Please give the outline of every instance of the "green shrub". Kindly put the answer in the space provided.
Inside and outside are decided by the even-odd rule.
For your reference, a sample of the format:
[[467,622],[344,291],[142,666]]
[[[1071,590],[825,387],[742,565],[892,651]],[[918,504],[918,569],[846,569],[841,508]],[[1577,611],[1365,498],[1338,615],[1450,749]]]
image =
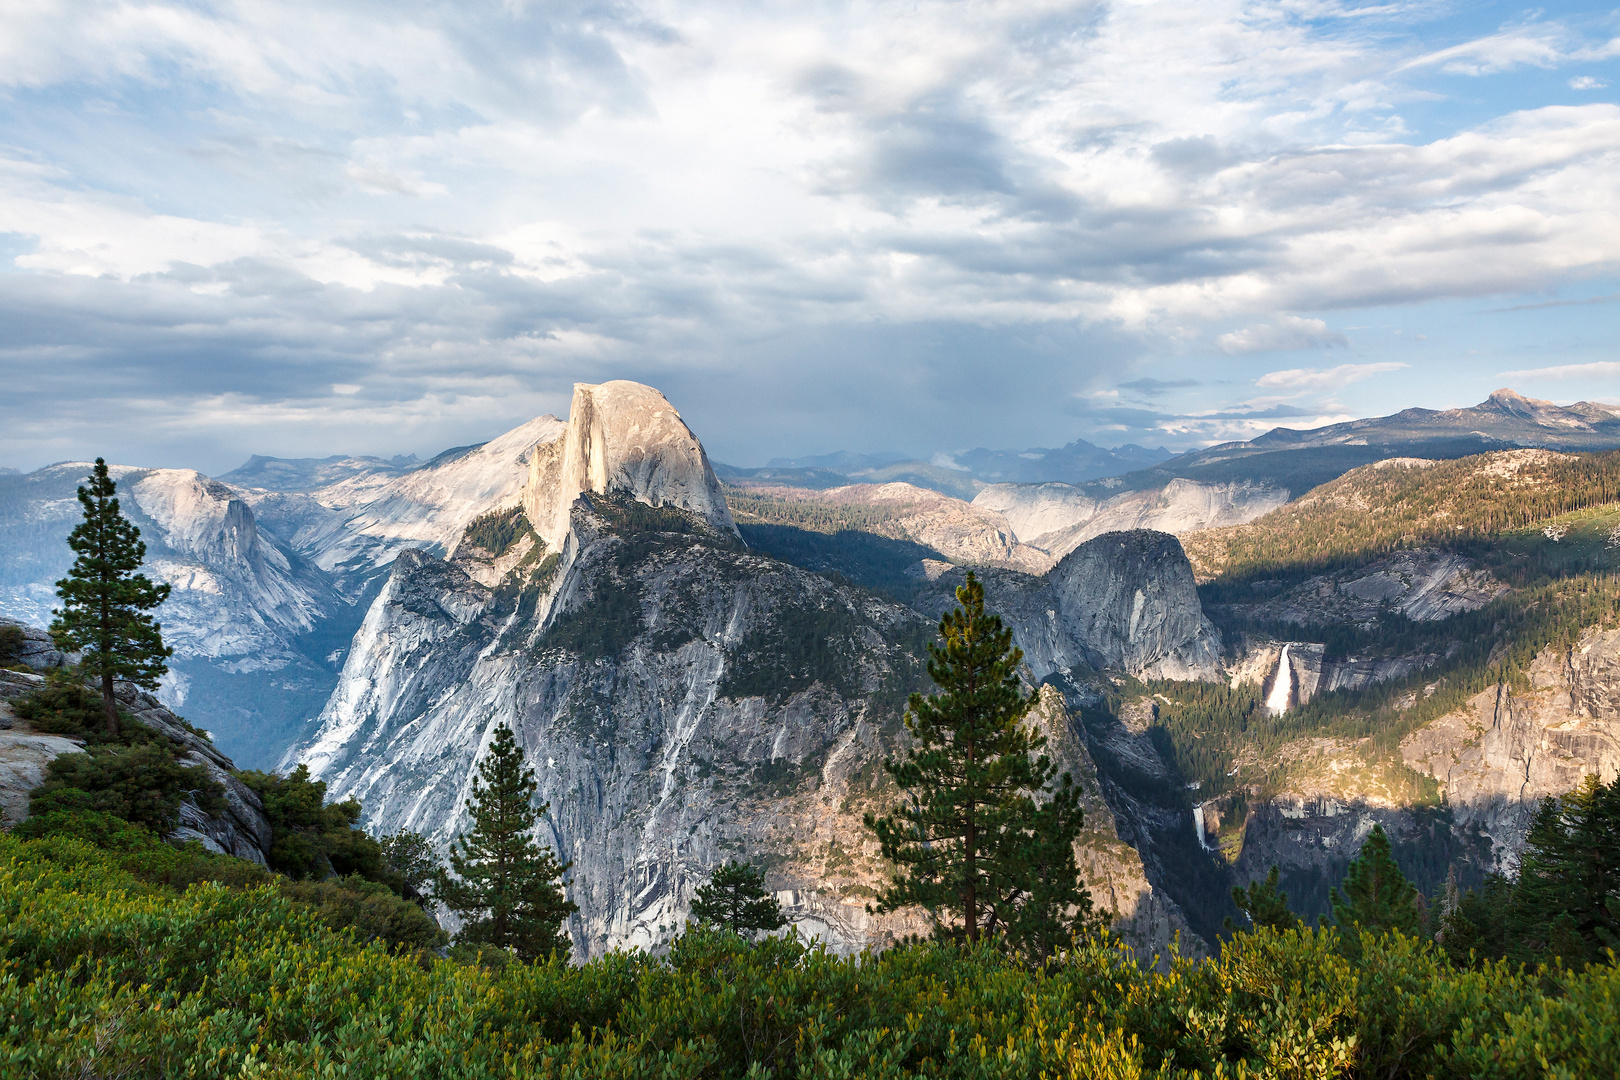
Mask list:
[[53,810],[32,814],[13,828],[13,835],[35,839],[50,837],[71,837],[108,851],[138,851],[160,842],[149,829],[108,813],[83,809],[77,810]]
[[[119,864],[119,856],[61,836],[30,840],[0,834],[0,1075],[38,1077],[220,1078],[250,1076],[638,1078],[950,1078],[954,1080],[1176,1077],[1567,1077],[1609,1075],[1620,1056],[1620,971],[1612,961],[1577,972],[1496,965],[1459,972],[1429,945],[1396,935],[1363,937],[1358,966],[1347,961],[1335,930],[1239,933],[1216,959],[1171,957],[1156,971],[1105,940],[1082,942],[1057,963],[1036,972],[992,949],[918,943],[859,957],[840,957],[789,936],[748,946],[733,935],[689,932],[664,956],[609,954],[585,964],[434,960],[330,928],[326,907],[384,895],[359,882],[296,883],[268,889],[197,884],[183,892],[144,883]],[[286,894],[297,890],[316,898],[319,909]]]
[[201,766],[184,766],[176,761],[167,743],[149,742],[129,747],[91,746],[85,752],[60,755],[49,764],[46,781],[30,794],[30,814],[88,811],[110,815],[160,833],[167,830],[181,802],[191,794],[206,811],[218,810],[222,788]]
[[404,879],[386,865],[379,842],[354,827],[361,814],[361,805],[353,800],[330,804],[325,801],[326,783],[309,779],[308,767],[301,765],[285,776],[254,770],[239,772],[237,777],[260,796],[274,835],[268,861],[271,869],[297,879],[359,874],[368,880],[382,881],[398,892],[403,891]]
[[379,941],[396,948],[425,949],[442,945],[448,939],[437,922],[419,906],[400,897],[385,885],[355,876],[319,881],[282,881],[279,887],[282,895],[314,908],[327,926],[334,930],[352,929],[360,943]]
[[[56,669],[47,673],[45,686],[15,703],[14,711],[38,732],[78,738],[86,738],[101,733],[106,724],[102,698],[65,669]],[[127,718],[120,716],[120,728],[127,722]]]

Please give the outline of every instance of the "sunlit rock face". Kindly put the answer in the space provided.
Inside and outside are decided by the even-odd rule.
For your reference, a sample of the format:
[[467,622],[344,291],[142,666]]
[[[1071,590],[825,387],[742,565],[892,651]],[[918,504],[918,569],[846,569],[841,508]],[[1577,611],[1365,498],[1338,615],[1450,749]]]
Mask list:
[[522,504],[530,522],[552,550],[560,550],[570,527],[570,510],[579,494],[621,494],[653,506],[671,506],[692,512],[720,531],[737,532],[714,472],[700,443],[663,395],[653,388],[627,381],[614,381],[596,385],[576,384],[566,433],[533,456]]
[[[927,687],[921,658],[936,606],[929,615],[747,550],[740,542],[701,445],[657,392],[630,383],[580,387],[563,437],[537,446],[521,515],[498,543],[468,529],[445,559],[424,550],[402,553],[356,637],[337,690],[285,764],[302,762],[338,796],[360,799],[368,829],[419,829],[444,848],[467,825],[463,808],[477,763],[501,723],[513,726],[549,807],[542,834],[572,864],[570,894],[581,909],[570,928],[580,958],[618,947],[659,947],[680,930],[694,892],[726,858],[745,857],[764,867],[797,923],[846,951],[923,929],[914,918],[865,912],[887,872],[861,816],[892,799],[879,763],[905,746],[901,718],[907,692]],[[1199,613],[1189,569],[1173,537],[1126,533],[1074,555],[1045,579],[1000,570],[996,597],[1031,650],[1034,678],[1055,670],[1054,657],[1135,670],[1213,672],[1219,643]],[[1151,947],[1185,924],[1122,835],[1098,787],[1091,861],[1124,925]],[[1095,772],[1060,696],[1041,715],[1076,772]],[[1065,613],[1054,623],[1043,604]]]
[[1438,780],[1448,803],[1463,823],[1479,825],[1508,862],[1516,859],[1530,821],[1543,798],[1572,791],[1589,774],[1609,783],[1620,773],[1620,631],[1589,628],[1573,647],[1543,650],[1531,664],[1528,691],[1502,684],[1474,696],[1463,709],[1451,712],[1407,737],[1400,746],[1406,763]]

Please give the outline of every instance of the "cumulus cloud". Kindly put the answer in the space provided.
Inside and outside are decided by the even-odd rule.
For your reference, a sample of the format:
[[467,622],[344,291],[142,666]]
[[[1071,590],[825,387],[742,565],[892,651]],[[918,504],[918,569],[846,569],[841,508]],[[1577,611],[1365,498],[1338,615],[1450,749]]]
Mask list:
[[1407,368],[1408,364],[1396,362],[1379,362],[1368,364],[1347,364],[1329,368],[1292,369],[1269,372],[1255,381],[1259,387],[1289,392],[1332,391],[1375,375]]
[[1286,3],[1048,0],[1023,5],[741,6],[718,18],[711,3],[432,3],[41,0],[0,15],[0,250],[14,272],[0,275],[0,373],[30,388],[0,405],[0,453],[36,461],[49,440],[138,399],[171,443],[281,438],[313,453],[327,430],[463,442],[562,401],[572,380],[628,374],[680,391],[736,435],[730,453],[758,458],[804,452],[789,437],[920,444],[942,425],[983,425],[952,444],[1062,443],[1093,430],[1210,439],[1273,416],[1073,413],[1075,394],[1118,388],[1160,401],[1190,381],[1153,365],[1209,340],[1231,357],[1347,344],[1327,320],[1282,314],[1547,290],[1620,268],[1620,219],[1611,190],[1620,159],[1620,106],[1527,100],[1521,110],[1406,135],[1402,103],[1433,96],[1436,76],[1601,61],[1615,45],[1553,19],[1512,26],[1442,50],[1425,44],[1423,10]]
[[1261,324],[1222,335],[1217,339],[1217,346],[1228,355],[1258,352],[1347,346],[1348,340],[1342,332],[1331,330],[1324,320],[1286,316],[1282,316],[1274,323]]
[[1604,80],[1591,76],[1577,76],[1568,80],[1569,87],[1576,90],[1589,90],[1606,88],[1609,84]]

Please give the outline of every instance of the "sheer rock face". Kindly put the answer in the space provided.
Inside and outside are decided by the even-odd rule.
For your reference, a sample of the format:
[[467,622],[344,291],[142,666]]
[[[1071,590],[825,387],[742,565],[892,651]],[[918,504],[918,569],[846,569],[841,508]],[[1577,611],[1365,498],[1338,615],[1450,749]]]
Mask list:
[[[1138,530],[1106,534],[1078,547],[1042,578],[991,570],[980,571],[990,605],[1012,629],[1037,682],[1051,675],[1086,668],[1124,670],[1138,677],[1212,680],[1219,677],[1221,646],[1219,633],[1203,614],[1189,562],[1173,535]],[[966,579],[964,569],[930,568],[931,586],[915,603],[919,610],[944,610],[955,603],[954,590]]]
[[1523,835],[1542,798],[1567,793],[1591,773],[1608,783],[1620,772],[1620,631],[1591,628],[1570,649],[1544,650],[1530,665],[1530,690],[1521,693],[1505,683],[1474,696],[1464,708],[1440,718],[1402,741],[1401,752],[1408,765],[1435,778],[1460,821],[1479,825],[1491,838],[1498,853],[1511,862],[1522,846]]
[[[930,617],[743,549],[701,446],[657,393],[630,383],[578,387],[566,435],[535,450],[522,506],[537,536],[502,552],[482,551],[468,531],[447,560],[421,550],[402,553],[355,639],[334,696],[283,764],[305,763],[335,798],[358,798],[369,830],[422,830],[443,850],[467,826],[464,806],[477,763],[500,723],[514,728],[549,808],[542,834],[572,866],[570,896],[582,909],[571,925],[577,957],[622,947],[659,947],[680,930],[694,890],[727,858],[745,857],[764,867],[798,925],[849,951],[923,929],[912,915],[872,916],[865,911],[887,872],[861,814],[890,806],[880,761],[902,747],[905,693],[927,687],[921,657]],[[1110,537],[1076,553],[1045,580],[999,570],[996,608],[1021,611],[1012,620],[1039,680],[1065,662],[1213,674],[1219,642],[1199,613],[1189,567],[1173,537],[1143,533]],[[1107,862],[1110,900],[1145,946],[1162,945],[1179,916],[1130,849],[1099,796],[1097,866]],[[1076,771],[1095,771],[1071,731]],[[1052,713],[1053,730],[1072,728],[1073,718]],[[955,602],[944,580],[936,611]]]
[[[772,887],[793,895],[791,914],[850,949],[907,929],[905,920],[870,919],[863,909],[874,864],[849,798],[874,778],[868,766],[897,727],[901,685],[916,675],[897,643],[921,627],[917,615],[790,566],[750,555],[720,531],[677,533],[615,532],[582,500],[565,543],[565,565],[541,572],[523,566],[496,589],[482,585],[456,565],[416,551],[402,555],[358,638],[343,679],[308,746],[293,752],[338,797],[358,797],[369,829],[421,829],[443,847],[466,825],[462,810],[474,769],[499,724],[511,724],[550,806],[542,836],[573,864],[571,896],[582,909],[571,928],[581,957],[616,947],[657,947],[681,927],[692,893],[726,857],[751,857],[770,869]],[[790,656],[818,619],[851,635],[830,641],[832,679],[797,678]]]
[[538,535],[555,551],[561,548],[570,526],[570,510],[579,495],[620,493],[654,506],[671,506],[693,512],[715,528],[735,534],[736,530],[716,476],[700,443],[662,394],[649,387],[628,381],[614,381],[596,385],[576,384],[566,433],[531,459],[528,484],[523,495],[523,506]]

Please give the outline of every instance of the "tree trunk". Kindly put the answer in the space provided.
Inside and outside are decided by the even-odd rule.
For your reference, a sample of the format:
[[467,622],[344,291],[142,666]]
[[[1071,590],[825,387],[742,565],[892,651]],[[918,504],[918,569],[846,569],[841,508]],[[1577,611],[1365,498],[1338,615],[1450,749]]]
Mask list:
[[110,739],[117,739],[119,734],[119,727],[117,702],[114,692],[114,677],[111,671],[104,671],[102,675],[102,693],[107,723],[107,733]]

